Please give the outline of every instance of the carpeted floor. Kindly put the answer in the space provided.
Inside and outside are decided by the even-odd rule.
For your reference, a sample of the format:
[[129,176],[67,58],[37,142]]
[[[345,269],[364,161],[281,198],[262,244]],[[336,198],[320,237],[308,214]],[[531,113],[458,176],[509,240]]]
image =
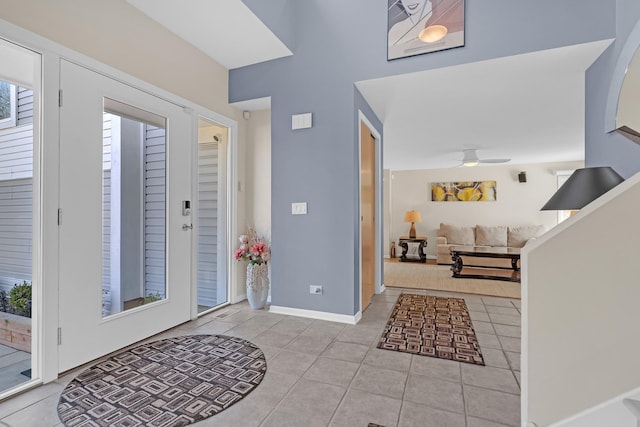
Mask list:
[[520,283],[493,280],[458,278],[451,277],[450,266],[429,264],[390,261],[384,260],[384,284],[388,287],[400,287],[418,289],[436,290],[494,296],[516,299],[521,299],[521,288]]
[[212,416],[229,407],[246,396],[260,384],[266,372],[266,362],[263,352],[251,342],[239,338],[220,335],[193,335],[176,337],[144,344],[117,354],[94,365],[81,373],[63,390],[58,405],[58,415],[65,426],[142,426],[167,427],[184,426]]
[[394,307],[377,347],[383,349],[433,357],[480,365],[485,365],[478,341],[464,299],[402,293],[399,297]]

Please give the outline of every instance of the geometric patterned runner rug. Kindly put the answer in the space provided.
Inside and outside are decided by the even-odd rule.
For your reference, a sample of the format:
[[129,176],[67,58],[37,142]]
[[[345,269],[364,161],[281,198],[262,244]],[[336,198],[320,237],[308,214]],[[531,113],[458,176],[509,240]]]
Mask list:
[[484,366],[484,361],[470,317],[464,299],[402,293],[399,297],[393,310],[378,344],[378,348],[446,359],[475,364]]
[[58,405],[58,414],[63,424],[68,427],[75,426],[127,427],[140,426],[165,427],[185,426],[212,416],[236,403],[251,392],[263,380],[267,367],[263,352],[251,342],[235,337],[219,335],[191,335],[171,338],[144,344],[122,352],[96,364],[78,375],[62,392]]

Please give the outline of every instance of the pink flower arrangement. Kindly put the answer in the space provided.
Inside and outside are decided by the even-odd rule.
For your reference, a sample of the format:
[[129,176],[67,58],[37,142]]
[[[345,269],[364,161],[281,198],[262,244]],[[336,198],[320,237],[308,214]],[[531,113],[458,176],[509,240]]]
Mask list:
[[254,229],[250,228],[246,235],[245,233],[239,237],[240,244],[239,248],[234,251],[234,259],[237,261],[244,260],[248,261],[252,264],[260,264],[267,263],[270,259],[270,248],[263,238],[258,236]]

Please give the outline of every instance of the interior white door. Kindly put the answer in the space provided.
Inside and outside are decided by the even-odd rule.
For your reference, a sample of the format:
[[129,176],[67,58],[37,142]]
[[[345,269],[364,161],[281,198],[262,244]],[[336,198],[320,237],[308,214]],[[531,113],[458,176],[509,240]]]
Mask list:
[[[183,224],[191,225],[191,216],[183,216],[182,201],[191,199],[191,118],[181,107],[72,63],[61,60],[62,105],[60,109],[60,254],[60,290],[59,295],[60,317],[59,373],[65,371],[181,323],[189,320],[191,295],[190,274],[191,228],[183,229]],[[154,178],[162,184],[162,194],[152,194],[156,206],[163,206],[154,222],[146,198],[142,200],[137,214],[131,215],[132,210],[117,220],[112,219],[111,241],[105,244],[103,190],[104,179],[103,136],[105,102],[126,109],[130,105],[133,117],[136,111],[148,112],[150,117],[162,117],[166,130],[164,170],[161,178]],[[103,317],[104,303],[104,272],[115,267],[105,265],[105,247],[117,248],[119,261],[126,263],[132,260],[143,264],[151,252],[162,254],[153,271],[146,272],[145,266],[125,280],[135,280],[136,273],[143,282],[146,276],[156,276],[166,283],[165,292],[157,302],[128,308],[120,306],[110,311],[111,315]],[[143,230],[163,225],[164,236],[154,236],[142,230],[139,260],[132,256],[125,230],[135,229],[135,223]],[[123,144],[121,169],[125,168],[128,157]],[[122,185],[122,193],[130,192],[132,184]],[[122,304],[121,295],[116,296],[114,305]],[[129,287],[135,291],[142,284],[132,283]],[[125,110],[121,115],[126,119],[128,115]],[[115,235],[113,228],[120,229]]]

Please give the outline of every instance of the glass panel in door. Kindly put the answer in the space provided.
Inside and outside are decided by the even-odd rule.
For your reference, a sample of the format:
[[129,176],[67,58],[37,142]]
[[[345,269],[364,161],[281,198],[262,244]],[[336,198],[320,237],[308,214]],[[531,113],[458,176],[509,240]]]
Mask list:
[[164,299],[166,295],[166,238],[166,118],[105,98],[103,118],[103,236],[102,313],[104,317]]

